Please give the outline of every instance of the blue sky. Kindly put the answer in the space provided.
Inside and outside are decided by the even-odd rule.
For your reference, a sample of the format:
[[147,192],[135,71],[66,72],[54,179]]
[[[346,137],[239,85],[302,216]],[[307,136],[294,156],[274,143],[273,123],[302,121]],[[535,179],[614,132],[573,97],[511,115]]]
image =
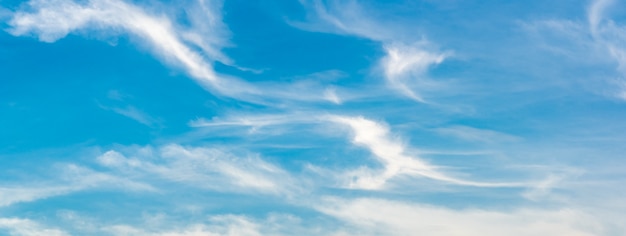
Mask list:
[[626,4],[616,0],[568,1],[313,1],[218,1],[38,0],[24,1],[0,0],[0,235],[480,235],[621,235],[626,231],[623,183],[626,179],[626,43]]

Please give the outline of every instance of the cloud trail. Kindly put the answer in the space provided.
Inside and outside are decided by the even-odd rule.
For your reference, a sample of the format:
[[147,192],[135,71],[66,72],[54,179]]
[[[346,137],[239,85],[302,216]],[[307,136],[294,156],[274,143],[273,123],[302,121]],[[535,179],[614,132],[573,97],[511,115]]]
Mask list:
[[478,182],[459,179],[449,176],[438,170],[437,167],[417,158],[413,157],[408,154],[404,145],[390,137],[389,128],[379,123],[360,117],[327,116],[328,120],[350,127],[354,133],[352,142],[357,145],[363,146],[376,156],[379,162],[384,166],[384,170],[378,173],[364,172],[355,172],[357,179],[351,183],[351,187],[369,189],[379,189],[383,188],[386,182],[395,177],[403,175],[418,176],[453,184],[481,187],[518,187],[529,186],[529,184],[521,183],[498,183]]

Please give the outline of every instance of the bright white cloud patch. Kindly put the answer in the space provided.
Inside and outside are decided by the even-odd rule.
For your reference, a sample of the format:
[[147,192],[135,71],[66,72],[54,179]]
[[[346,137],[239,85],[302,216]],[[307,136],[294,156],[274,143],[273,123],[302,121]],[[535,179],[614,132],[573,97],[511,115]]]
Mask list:
[[[260,92],[246,83],[231,78],[222,78],[214,70],[209,60],[221,60],[226,64],[232,63],[219,52],[219,48],[224,44],[220,30],[220,17],[214,8],[219,6],[212,1],[201,1],[196,5],[191,6],[191,21],[194,28],[188,29],[178,25],[165,15],[152,13],[132,4],[117,0],[90,0],[85,3],[68,0],[32,0],[28,4],[32,11],[20,11],[15,13],[9,23],[12,28],[8,31],[16,36],[32,34],[37,35],[42,42],[53,42],[74,31],[97,31],[112,34],[123,32],[138,37],[149,45],[154,52],[167,61],[181,67],[202,85],[224,95],[237,97],[246,94],[256,94]],[[194,50],[194,47],[202,48],[209,58]]]
[[9,23],[14,28],[9,31],[15,35],[35,34],[44,42],[53,42],[76,30],[94,28],[102,30],[125,31],[140,37],[150,43],[156,52],[182,66],[195,78],[212,83],[216,83],[218,79],[211,66],[197,53],[193,51],[181,40],[175,27],[169,19],[163,16],[153,15],[136,6],[118,0],[92,0],[85,4],[78,3],[70,0],[58,0],[53,1],[39,0],[28,3],[34,12],[17,12]]
[[447,175],[442,172],[435,166],[408,154],[405,146],[398,140],[393,138],[389,132],[389,128],[382,124],[359,117],[352,117],[330,116],[329,120],[349,126],[354,131],[353,143],[367,148],[376,156],[378,160],[385,168],[380,171],[355,171],[356,179],[349,187],[369,189],[379,189],[383,188],[386,182],[394,177],[404,175],[415,176],[419,176],[441,181],[454,184],[487,187],[523,186],[526,184],[516,183],[484,183],[467,180],[458,179]]

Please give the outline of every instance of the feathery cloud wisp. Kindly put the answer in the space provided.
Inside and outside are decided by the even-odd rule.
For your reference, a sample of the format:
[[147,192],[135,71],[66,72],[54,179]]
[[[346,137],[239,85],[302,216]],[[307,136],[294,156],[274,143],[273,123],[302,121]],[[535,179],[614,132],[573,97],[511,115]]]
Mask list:
[[615,22],[607,18],[606,14],[607,8],[615,3],[611,0],[596,0],[590,5],[588,12],[588,22],[590,29],[591,35],[596,43],[602,46],[617,63],[617,70],[622,74],[616,84],[620,87],[620,91],[616,96],[622,100],[626,100],[626,48],[623,43],[626,39],[626,27],[617,25]]
[[130,148],[129,156],[113,150],[108,151],[96,158],[101,165],[111,168],[120,175],[134,176],[147,181],[154,181],[156,177],[170,181],[183,183],[200,188],[231,192],[258,192],[272,194],[287,194],[296,189],[290,182],[290,178],[287,173],[278,167],[253,156],[245,158],[240,158],[216,149],[204,148],[188,148],[174,144],[164,146],[155,150],[149,147],[141,148]]
[[[17,11],[8,23],[10,27],[9,32],[15,36],[30,35],[35,35],[43,42],[53,42],[73,32],[92,31],[107,34],[127,33],[137,37],[148,44],[153,52],[168,62],[182,68],[201,85],[208,89],[223,95],[234,97],[248,96],[260,93],[256,88],[242,81],[217,74],[208,60],[220,60],[227,64],[233,63],[218,51],[225,43],[223,39],[219,12],[214,9],[218,7],[215,1],[199,1],[198,5],[191,8],[202,12],[192,12],[190,19],[193,29],[186,29],[172,21],[165,15],[151,13],[135,5],[117,0],[90,0],[85,3],[68,0],[33,0],[27,3],[32,11]],[[209,58],[194,50],[193,48],[200,48]]]
[[447,55],[439,53],[433,53],[422,49],[418,47],[413,47],[395,44],[385,45],[386,56],[380,60],[383,68],[385,77],[390,85],[401,92],[405,95],[419,102],[427,102],[419,94],[415,92],[415,87],[422,87],[421,89],[432,87],[433,81],[428,81],[424,77],[429,67],[442,63]]
[[365,147],[370,150],[384,167],[383,173],[374,174],[370,172],[356,172],[357,178],[355,182],[351,183],[351,187],[369,189],[378,189],[383,188],[386,182],[394,177],[402,175],[419,176],[454,184],[482,187],[519,187],[528,185],[521,183],[497,183],[479,182],[463,180],[452,177],[438,170],[437,167],[417,158],[413,157],[406,153],[406,149],[404,145],[390,137],[389,131],[388,127],[373,121],[360,117],[328,116],[330,121],[345,125],[351,128],[354,132],[353,143]]
[[395,24],[372,18],[371,13],[356,1],[332,1],[328,3],[314,0],[302,2],[310,10],[308,22],[289,22],[294,26],[304,30],[356,36],[379,42],[385,50],[386,55],[379,60],[382,68],[382,74],[391,88],[418,102],[427,102],[419,91],[427,91],[433,88],[434,81],[425,78],[429,68],[443,62],[449,53],[442,53],[428,48],[424,37],[406,36],[407,29],[400,27]]
[[147,41],[156,52],[182,66],[194,77],[204,82],[215,83],[218,79],[211,66],[203,60],[202,56],[194,52],[182,42],[173,23],[167,17],[150,15],[140,8],[122,1],[112,0],[92,0],[85,4],[81,4],[68,0],[58,0],[52,1],[36,0],[28,3],[34,12],[16,12],[9,23],[12,28],[9,32],[15,35],[35,34],[43,42],[53,42],[64,37],[71,32],[92,27],[100,30],[119,31],[126,31]]
[[55,178],[44,181],[40,180],[36,181],[34,179],[32,184],[22,182],[17,186],[14,184],[1,183],[5,186],[0,186],[0,207],[7,206],[18,203],[35,201],[51,197],[65,195],[90,189],[96,189],[119,188],[131,191],[152,191],[156,190],[149,185],[132,181],[108,174],[95,171],[88,168],[72,164],[67,165],[61,165],[56,168],[58,174]]

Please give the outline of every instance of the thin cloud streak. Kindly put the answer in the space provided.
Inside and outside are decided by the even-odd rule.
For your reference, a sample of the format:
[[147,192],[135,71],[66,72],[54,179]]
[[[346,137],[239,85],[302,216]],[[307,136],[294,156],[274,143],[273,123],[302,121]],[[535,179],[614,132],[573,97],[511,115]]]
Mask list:
[[95,171],[88,168],[72,164],[59,166],[56,170],[59,174],[50,180],[32,180],[31,185],[27,182],[22,182],[18,185],[11,183],[1,183],[0,188],[0,207],[6,207],[18,203],[35,201],[57,196],[65,195],[90,189],[103,189],[118,188],[130,191],[156,191],[153,187],[149,185],[132,181],[112,175]]
[[140,181],[154,182],[160,179],[168,181],[177,182],[202,189],[207,189],[226,192],[253,193],[260,193],[282,195],[288,195],[299,189],[291,183],[291,179],[287,172],[274,165],[254,156],[240,158],[228,153],[216,149],[197,147],[185,147],[178,145],[172,144],[155,149],[150,147],[138,148],[131,148],[127,151],[129,156],[114,150],[108,151],[96,158],[99,164],[109,168],[116,174]]
[[352,199],[328,198],[323,203],[317,205],[318,210],[341,220],[355,227],[375,235],[453,235],[504,235],[523,236],[546,235],[571,235],[582,236],[601,235],[604,229],[598,226],[596,218],[579,210],[566,208],[551,210],[531,209],[533,208],[504,211],[469,209],[458,210],[419,204],[373,198],[360,198]]
[[469,141],[482,142],[488,143],[507,142],[513,142],[521,140],[521,138],[516,136],[492,130],[482,129],[466,126],[457,125],[453,126],[439,128],[435,129],[436,132],[445,135],[450,136]]
[[351,128],[354,133],[352,142],[357,145],[365,147],[376,156],[379,162],[384,166],[384,170],[380,171],[359,171],[355,172],[356,181],[350,183],[350,187],[368,189],[382,189],[388,181],[395,177],[403,175],[418,176],[453,184],[480,187],[519,187],[530,186],[530,184],[524,183],[498,183],[478,182],[459,179],[449,176],[437,170],[437,167],[417,158],[408,155],[405,146],[398,141],[390,137],[389,128],[379,123],[360,117],[327,116],[327,120],[345,125]]
[[26,187],[22,186],[18,187],[0,187],[0,207],[9,206],[16,203],[25,202],[29,202],[37,200],[43,199],[54,196],[64,195],[72,192],[77,190],[77,188],[70,186],[64,186],[52,187],[47,185],[45,186],[40,186]]

